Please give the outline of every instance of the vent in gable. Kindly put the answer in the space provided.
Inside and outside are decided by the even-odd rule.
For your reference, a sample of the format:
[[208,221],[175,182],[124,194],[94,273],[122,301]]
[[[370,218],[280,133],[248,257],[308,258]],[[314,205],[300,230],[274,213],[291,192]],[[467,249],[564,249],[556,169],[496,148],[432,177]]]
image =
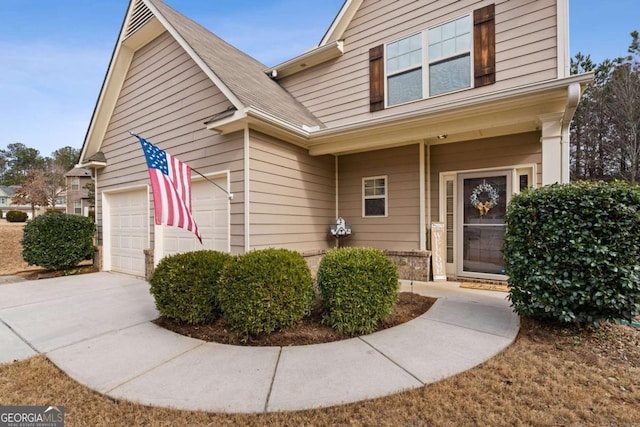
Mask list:
[[130,17],[128,25],[126,31],[125,38],[129,37],[135,33],[153,18],[153,14],[150,9],[146,6],[142,0],[137,0],[135,4],[133,12]]

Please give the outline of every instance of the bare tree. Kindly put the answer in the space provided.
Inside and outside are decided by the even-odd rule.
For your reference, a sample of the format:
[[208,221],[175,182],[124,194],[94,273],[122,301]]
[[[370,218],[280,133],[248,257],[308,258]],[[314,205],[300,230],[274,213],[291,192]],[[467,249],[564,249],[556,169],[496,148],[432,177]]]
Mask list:
[[66,190],[65,183],[65,177],[66,169],[62,164],[53,163],[44,171],[45,181],[45,191],[47,192],[49,205],[53,208],[55,208],[56,200]]
[[62,166],[55,164],[51,164],[46,170],[34,169],[27,172],[25,180],[21,186],[17,189],[13,198],[13,203],[30,205],[32,210],[32,218],[35,214],[35,206],[55,208],[56,199],[65,191],[65,180],[64,175],[65,171]]
[[571,70],[573,74],[593,71],[595,76],[594,80],[586,89],[571,126],[571,179],[608,180],[620,178],[636,183],[639,179],[640,167],[640,43],[638,31],[631,32],[632,42],[629,48],[629,56],[613,60],[606,60],[597,65],[592,62],[589,55],[578,54],[571,60]]
[[585,56],[579,52],[572,61],[571,67],[574,74],[585,72],[594,72],[594,80],[587,88],[584,93],[571,125],[571,136],[572,164],[571,177],[575,180],[600,180],[609,178],[610,160],[606,148],[610,139],[607,112],[605,108],[605,100],[608,89],[607,83],[616,64],[606,59],[603,63],[597,65],[592,62],[589,55]]
[[610,149],[615,154],[619,164],[619,173],[620,177],[634,183],[640,179],[640,65],[624,64],[617,68],[608,84],[609,91],[606,106],[611,125],[611,130],[614,137]]
[[41,170],[34,169],[27,172],[23,183],[15,192],[12,202],[15,204],[30,205],[32,212],[32,218],[35,217],[35,206],[48,206],[48,195],[45,189],[46,185],[46,178],[44,172]]

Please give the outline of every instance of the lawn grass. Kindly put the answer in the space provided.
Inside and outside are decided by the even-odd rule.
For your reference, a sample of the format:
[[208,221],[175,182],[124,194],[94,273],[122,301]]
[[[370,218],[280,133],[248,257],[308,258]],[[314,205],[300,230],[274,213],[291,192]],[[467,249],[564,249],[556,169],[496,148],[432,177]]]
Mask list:
[[65,405],[65,426],[219,426],[230,425],[253,426],[305,426],[344,425],[367,426],[519,426],[541,425],[566,426],[640,426],[640,331],[629,326],[606,324],[598,330],[555,326],[525,318],[522,322],[521,332],[515,343],[499,355],[474,369],[423,388],[369,401],[324,409],[289,413],[245,415],[218,414],[147,407],[102,396],[76,383],[59,370],[43,356],[0,366],[0,404],[40,405],[57,404]]

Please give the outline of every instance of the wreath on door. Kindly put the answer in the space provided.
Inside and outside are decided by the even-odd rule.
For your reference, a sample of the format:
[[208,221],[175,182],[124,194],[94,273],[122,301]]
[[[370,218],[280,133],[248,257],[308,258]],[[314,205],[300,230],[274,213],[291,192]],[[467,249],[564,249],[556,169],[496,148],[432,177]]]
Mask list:
[[[475,187],[470,196],[470,202],[474,208],[478,209],[480,216],[484,216],[489,212],[491,208],[495,207],[498,203],[499,197],[498,191],[491,185],[485,182]],[[481,201],[479,197],[485,193],[488,195],[488,200]]]

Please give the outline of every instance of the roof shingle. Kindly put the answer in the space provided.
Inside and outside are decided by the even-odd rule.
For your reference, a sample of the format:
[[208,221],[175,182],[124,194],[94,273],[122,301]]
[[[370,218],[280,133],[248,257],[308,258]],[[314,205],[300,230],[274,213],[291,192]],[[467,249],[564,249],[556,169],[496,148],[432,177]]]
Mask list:
[[159,0],[146,0],[156,8],[175,30],[211,70],[246,107],[253,107],[298,126],[318,126],[323,127],[322,123],[288,92],[275,81],[269,78],[265,72],[266,66],[250,56],[234,47],[206,29]]

